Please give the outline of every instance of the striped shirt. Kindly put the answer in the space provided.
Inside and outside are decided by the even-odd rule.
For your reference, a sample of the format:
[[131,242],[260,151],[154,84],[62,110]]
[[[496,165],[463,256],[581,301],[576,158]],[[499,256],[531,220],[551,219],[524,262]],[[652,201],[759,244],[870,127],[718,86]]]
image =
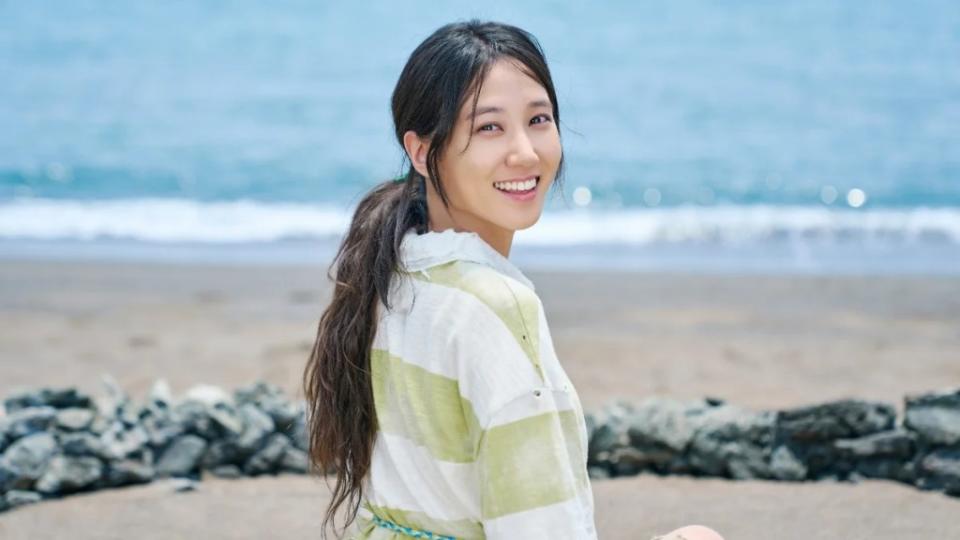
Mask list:
[[586,467],[587,435],[580,399],[555,354],[543,308],[531,282],[513,264],[473,232],[442,231],[418,235],[411,228],[402,239],[400,258],[407,272],[396,273],[391,285],[391,310],[380,307],[371,358],[371,370],[378,427],[369,474],[365,479],[365,494],[350,539],[456,538],[461,539],[540,538],[563,539],[595,539],[592,493]]

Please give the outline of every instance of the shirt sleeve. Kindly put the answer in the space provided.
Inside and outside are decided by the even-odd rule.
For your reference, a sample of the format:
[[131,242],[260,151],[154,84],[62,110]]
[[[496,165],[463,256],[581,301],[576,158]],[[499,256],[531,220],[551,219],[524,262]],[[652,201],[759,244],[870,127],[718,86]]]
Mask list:
[[482,522],[486,536],[491,539],[513,538],[596,539],[592,511],[592,496],[586,470],[585,449],[581,448],[581,421],[571,402],[571,395],[565,390],[538,387],[512,400],[495,411],[479,442],[478,461]]

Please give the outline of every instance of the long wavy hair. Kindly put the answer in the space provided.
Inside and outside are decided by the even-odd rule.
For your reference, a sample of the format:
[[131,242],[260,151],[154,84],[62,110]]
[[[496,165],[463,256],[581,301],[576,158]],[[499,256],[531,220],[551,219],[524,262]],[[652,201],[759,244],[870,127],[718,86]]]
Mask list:
[[[388,295],[392,276],[399,268],[399,248],[404,233],[413,227],[421,235],[429,230],[425,179],[410,163],[403,177],[378,184],[364,196],[357,207],[348,230],[326,274],[334,284],[332,300],[319,319],[316,339],[304,371],[303,387],[307,405],[307,430],[311,473],[336,475],[336,484],[321,527],[324,540],[331,520],[336,531],[336,512],[347,501],[349,509],[343,529],[355,519],[363,497],[363,481],[368,472],[377,429],[377,422],[370,370],[371,346],[376,333],[378,302],[390,310]],[[559,113],[554,86],[541,46],[532,34],[509,24],[472,20],[444,25],[431,34],[413,51],[400,75],[391,97],[393,123],[398,144],[403,148],[403,135],[409,130],[431,141],[426,159],[429,179],[446,207],[448,203],[437,165],[448,145],[458,113],[471,97],[474,112],[483,81],[494,61],[508,57],[544,87],[551,101],[554,120],[559,127]],[[555,183],[559,183],[564,164],[561,156]]]

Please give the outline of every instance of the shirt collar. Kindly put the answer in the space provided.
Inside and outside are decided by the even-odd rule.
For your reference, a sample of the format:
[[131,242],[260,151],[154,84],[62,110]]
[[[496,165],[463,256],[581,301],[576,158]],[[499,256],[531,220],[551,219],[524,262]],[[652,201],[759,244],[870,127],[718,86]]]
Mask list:
[[456,260],[465,260],[485,264],[518,281],[534,291],[534,285],[511,261],[502,255],[474,232],[463,232],[447,229],[441,232],[432,231],[422,234],[418,234],[412,227],[405,234],[401,242],[399,258],[408,271],[417,271]]

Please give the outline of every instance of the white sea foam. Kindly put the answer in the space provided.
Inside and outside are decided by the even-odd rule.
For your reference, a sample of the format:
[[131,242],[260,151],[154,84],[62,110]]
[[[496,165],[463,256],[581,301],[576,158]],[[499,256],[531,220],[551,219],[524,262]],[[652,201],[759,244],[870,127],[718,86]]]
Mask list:
[[[770,242],[813,242],[928,243],[960,246],[960,208],[909,208],[835,209],[823,207],[753,205],[749,206],[668,207],[597,212],[585,209],[546,212],[534,227],[518,232],[516,244],[555,246],[590,244],[621,244],[632,245],[700,243],[734,245]],[[306,238],[339,239],[348,225],[354,209],[329,205],[246,201],[224,202],[205,202],[171,199],[140,199],[93,201],[41,199],[18,199],[0,203],[0,239],[34,240],[73,240],[126,239],[147,242],[210,243],[244,243]]]
[[264,203],[252,201],[218,202],[202,202],[174,199],[138,199],[99,201],[20,199],[0,205],[0,238],[49,240],[60,239],[91,240],[109,238],[129,239],[150,242],[206,242],[229,243],[259,242],[304,237],[321,237],[339,235],[349,223],[350,216],[345,209],[289,203]]

